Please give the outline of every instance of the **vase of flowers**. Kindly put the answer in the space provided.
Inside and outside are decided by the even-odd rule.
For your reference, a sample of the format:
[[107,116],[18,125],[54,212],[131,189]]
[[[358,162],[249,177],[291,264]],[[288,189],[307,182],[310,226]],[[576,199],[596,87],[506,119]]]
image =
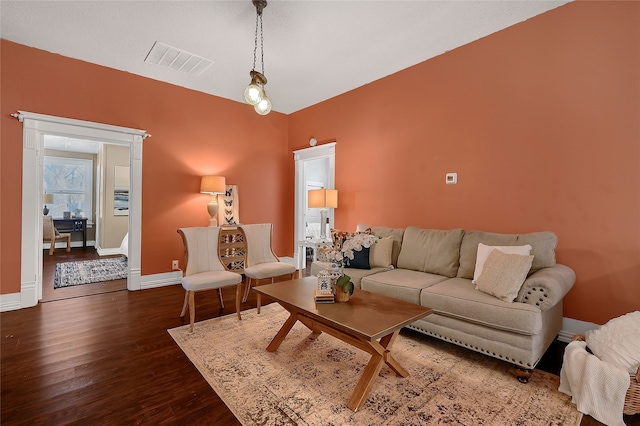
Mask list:
[[335,289],[336,301],[341,302],[347,302],[354,291],[354,286],[349,276],[344,273],[344,265],[354,258],[354,251],[359,251],[364,248],[368,248],[380,238],[377,236],[365,233],[351,234],[347,237],[334,238],[334,246],[324,252],[324,258],[332,263],[332,271],[335,278]]

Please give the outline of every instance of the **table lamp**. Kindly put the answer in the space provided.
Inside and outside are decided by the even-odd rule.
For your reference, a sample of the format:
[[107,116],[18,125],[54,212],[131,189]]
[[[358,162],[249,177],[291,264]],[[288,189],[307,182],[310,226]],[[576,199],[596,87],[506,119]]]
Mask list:
[[47,204],[53,204],[54,200],[54,194],[45,193],[43,199],[44,206],[43,210],[43,214],[47,216],[49,212],[49,208],[47,206]]
[[326,239],[326,234],[327,212],[329,208],[337,208],[338,204],[338,191],[334,189],[327,189],[323,188],[321,189],[308,191],[308,208],[319,208],[321,215],[320,233],[321,239]]
[[211,194],[211,199],[207,206],[207,210],[211,218],[209,226],[218,226],[217,214],[219,210],[219,206],[217,202],[217,196],[220,194],[224,194],[226,190],[226,182],[225,177],[217,176],[203,176],[201,180],[201,187],[200,192],[203,193]]

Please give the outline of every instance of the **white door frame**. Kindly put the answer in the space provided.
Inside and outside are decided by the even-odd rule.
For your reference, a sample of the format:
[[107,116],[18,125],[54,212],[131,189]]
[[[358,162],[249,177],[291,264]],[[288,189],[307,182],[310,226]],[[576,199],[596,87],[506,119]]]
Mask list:
[[44,134],[49,134],[88,139],[130,147],[130,181],[131,185],[129,213],[129,247],[127,289],[138,291],[141,287],[141,232],[142,142],[144,138],[152,136],[141,130],[27,112],[19,111],[14,116],[23,123],[22,206],[22,227],[20,308],[35,306],[42,297],[42,221],[43,189],[42,168],[44,152]]
[[[305,168],[306,162],[325,158],[329,158],[329,170],[327,171],[328,183],[327,189],[334,189],[335,181],[335,148],[336,142],[332,142],[317,146],[294,151],[295,173],[294,200],[294,264],[297,269],[303,269],[306,264],[305,247],[299,243],[305,238],[305,215],[307,207],[305,202],[306,198],[306,172]],[[333,215],[330,215],[330,222],[332,228],[333,226]]]

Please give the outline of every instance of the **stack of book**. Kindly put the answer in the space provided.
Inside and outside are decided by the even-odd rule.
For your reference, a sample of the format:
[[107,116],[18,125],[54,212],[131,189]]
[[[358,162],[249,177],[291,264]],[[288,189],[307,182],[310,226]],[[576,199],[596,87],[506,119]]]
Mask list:
[[327,293],[323,292],[320,292],[317,288],[315,291],[314,298],[316,303],[334,303],[335,300],[332,292]]

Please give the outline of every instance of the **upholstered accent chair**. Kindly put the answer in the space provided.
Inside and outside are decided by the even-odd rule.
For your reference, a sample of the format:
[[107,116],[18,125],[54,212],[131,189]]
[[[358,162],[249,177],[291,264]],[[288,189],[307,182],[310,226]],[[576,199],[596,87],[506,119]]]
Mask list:
[[[190,228],[181,228],[177,231],[182,238],[185,249],[185,268],[183,272],[182,285],[185,290],[185,297],[180,317],[184,317],[188,305],[190,318],[190,331],[193,332],[195,316],[195,292],[217,289],[221,307],[224,309],[224,305],[221,288],[228,286],[234,286],[242,283],[242,275],[225,270],[219,258],[219,248],[218,250],[220,227],[192,227]],[[237,302],[235,307],[240,308]]]
[[[268,280],[272,284],[276,277],[286,276],[291,280],[296,272],[295,266],[281,261],[274,253],[272,247],[272,237],[273,225],[269,223],[259,224],[241,225],[240,228],[244,235],[247,246],[247,255],[245,263],[244,273],[246,278],[246,287],[241,301],[245,303],[252,285],[258,285],[259,281]],[[241,297],[241,284],[237,286],[236,303],[236,309],[239,319],[241,319],[240,310]],[[261,301],[261,295],[257,293],[257,312],[260,313]]]
[[66,239],[66,251],[69,252],[71,251],[71,233],[59,233],[53,224],[53,220],[51,216],[43,216],[43,241],[50,243],[49,255],[53,255],[55,250],[55,244],[58,239]]

